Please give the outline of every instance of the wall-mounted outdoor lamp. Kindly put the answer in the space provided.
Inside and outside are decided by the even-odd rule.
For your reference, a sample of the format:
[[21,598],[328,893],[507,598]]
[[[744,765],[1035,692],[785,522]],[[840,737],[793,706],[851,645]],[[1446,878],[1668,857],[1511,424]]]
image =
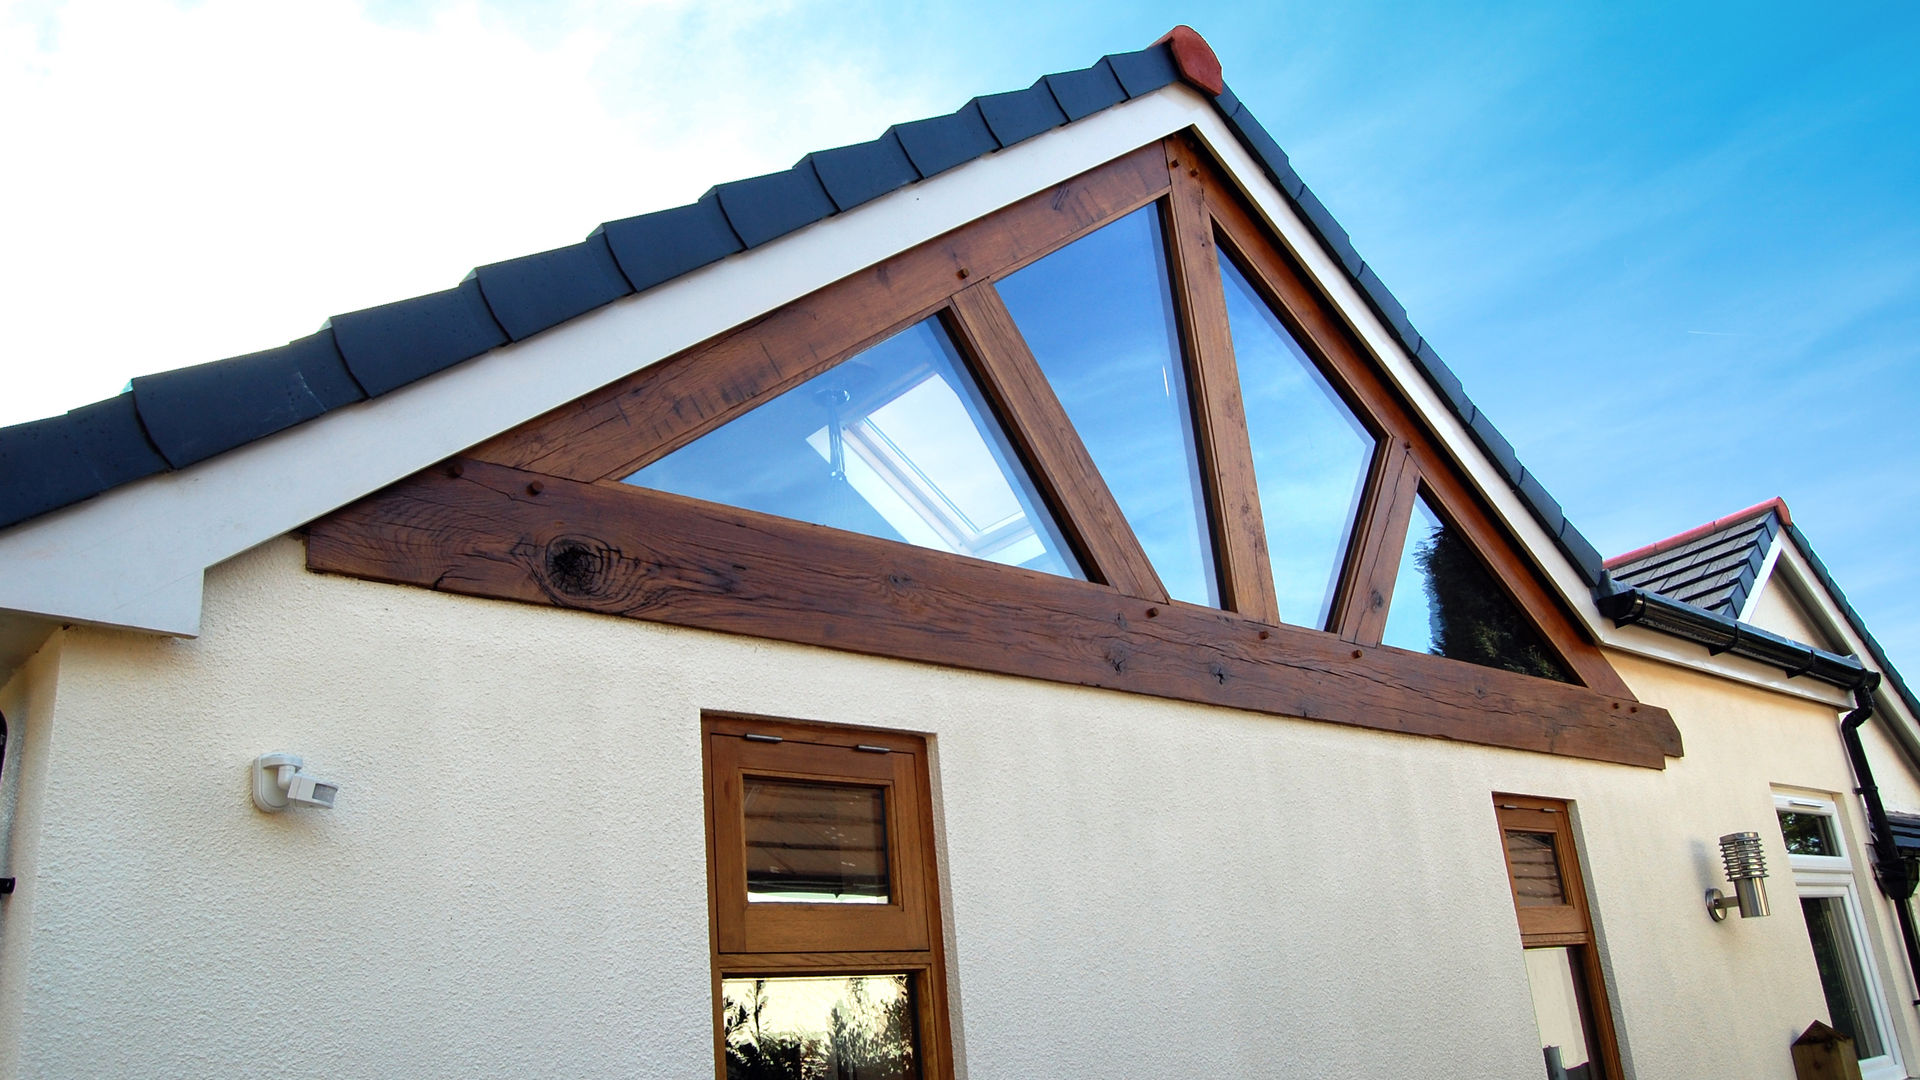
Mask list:
[[302,772],[303,758],[285,753],[267,753],[256,758],[251,771],[253,801],[260,810],[272,813],[283,811],[291,804],[331,809],[334,805],[339,786]]
[[1743,918],[1767,916],[1770,912],[1763,880],[1768,876],[1759,832],[1747,831],[1723,835],[1719,841],[1726,876],[1735,889],[1735,896],[1727,897],[1717,888],[1709,888],[1705,893],[1707,911],[1715,922],[1725,920],[1727,908],[1737,908]]

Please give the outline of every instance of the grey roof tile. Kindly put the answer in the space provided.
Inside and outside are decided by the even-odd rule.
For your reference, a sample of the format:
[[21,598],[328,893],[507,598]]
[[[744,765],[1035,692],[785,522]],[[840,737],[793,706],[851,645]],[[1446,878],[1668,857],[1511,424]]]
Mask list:
[[1044,76],[1040,81],[1048,87],[1070,122],[1075,121],[1127,100],[1127,94],[1107,60],[1103,59],[1090,68]]
[[332,317],[329,323],[348,370],[371,397],[380,395],[507,343],[507,336],[495,320],[482,295],[477,281],[469,278],[456,288]]
[[784,171],[718,185],[713,190],[733,230],[749,250],[834,214],[837,210],[810,162],[803,160],[799,165]]
[[1129,98],[1144,96],[1181,79],[1170,48],[1164,44],[1157,44],[1146,49],[1128,53],[1111,54],[1104,58],[1111,68]]
[[274,349],[132,379],[132,398],[148,436],[175,470],[308,420],[328,411],[366,398],[366,394],[349,373],[328,329]]
[[839,211],[846,211],[918,180],[920,176],[894,133],[890,131],[877,140],[811,153],[801,160],[810,164]]
[[1781,526],[1777,511],[1767,510],[1707,528],[1678,542],[1662,544],[1613,562],[1609,572],[1620,582],[1660,594],[1735,619],[1753,587],[1771,545]]
[[1010,146],[1069,122],[1052,94],[1042,85],[1036,84],[1028,89],[974,98],[974,102],[992,134],[1002,147]]
[[167,462],[150,443],[139,420],[133,395],[124,393],[51,418],[0,428],[0,527],[11,525],[90,497],[113,487],[167,470]]
[[746,249],[723,213],[717,195],[710,191],[694,204],[603,223],[594,233],[604,236],[621,269],[635,289],[642,291]]
[[634,289],[620,269],[602,232],[597,232],[578,244],[479,267],[474,272],[484,297],[495,318],[513,341],[521,340],[632,293]]
[[987,125],[977,102],[971,102],[955,113],[896,125],[889,130],[896,135],[921,177],[930,177],[998,149],[1000,145]]

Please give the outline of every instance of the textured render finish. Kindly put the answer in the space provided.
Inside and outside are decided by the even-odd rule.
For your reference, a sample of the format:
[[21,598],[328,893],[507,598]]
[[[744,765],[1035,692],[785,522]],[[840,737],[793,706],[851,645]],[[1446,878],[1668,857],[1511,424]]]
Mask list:
[[[1842,791],[1846,781],[1830,710],[1623,658],[1637,692],[1674,710],[1690,752],[1660,773],[1310,724],[308,574],[297,541],[277,540],[210,573],[205,634],[194,642],[78,628],[61,638],[58,703],[42,765],[38,864],[25,888],[34,949],[5,970],[19,988],[0,1040],[20,1052],[19,1076],[281,1076],[285,1065],[261,1047],[294,1046],[338,1075],[705,1075],[712,1062],[698,712],[709,708],[930,731],[958,1043],[968,1075],[1248,1075],[1313,1077],[1537,1077],[1539,1053],[1489,793],[1500,790],[1573,798],[1619,1009],[1637,1076],[1791,1076],[1786,1041],[1824,1010],[1797,909],[1777,893],[1778,918],[1710,924],[1697,897],[1714,879],[1713,838],[1731,829],[1760,828],[1780,866],[1769,784]],[[290,749],[342,787],[339,810],[263,816],[247,803],[245,764],[265,749]]]

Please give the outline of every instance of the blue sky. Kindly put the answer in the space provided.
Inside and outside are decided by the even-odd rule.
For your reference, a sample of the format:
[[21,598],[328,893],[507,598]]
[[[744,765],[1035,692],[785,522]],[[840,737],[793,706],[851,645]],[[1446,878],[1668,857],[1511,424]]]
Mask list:
[[1895,659],[1920,677],[1920,144],[1920,9],[1746,5],[1004,4],[939,7],[805,2],[484,4],[126,0],[103,4],[14,3],[0,9],[0,143],[18,163],[0,219],[0,424],[33,418],[115,392],[131,375],[266,347],[310,331],[329,314],[452,285],[470,266],[576,240],[599,221],[686,201],[714,182],[783,167],[810,149],[870,138],[886,126],[1147,43],[1180,21],[1209,37],[1227,75],[1475,397],[1601,551],[1619,552],[1779,494]]

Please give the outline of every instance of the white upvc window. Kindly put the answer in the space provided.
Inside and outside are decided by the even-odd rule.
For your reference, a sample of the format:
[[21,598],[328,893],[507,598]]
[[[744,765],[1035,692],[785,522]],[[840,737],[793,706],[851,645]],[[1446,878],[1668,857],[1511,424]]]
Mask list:
[[1853,1037],[1864,1080],[1899,1080],[1907,1075],[1900,1061],[1883,990],[1871,950],[1866,947],[1865,923],[1855,871],[1834,799],[1796,794],[1775,794],[1775,806],[1822,987],[1834,1028]]

